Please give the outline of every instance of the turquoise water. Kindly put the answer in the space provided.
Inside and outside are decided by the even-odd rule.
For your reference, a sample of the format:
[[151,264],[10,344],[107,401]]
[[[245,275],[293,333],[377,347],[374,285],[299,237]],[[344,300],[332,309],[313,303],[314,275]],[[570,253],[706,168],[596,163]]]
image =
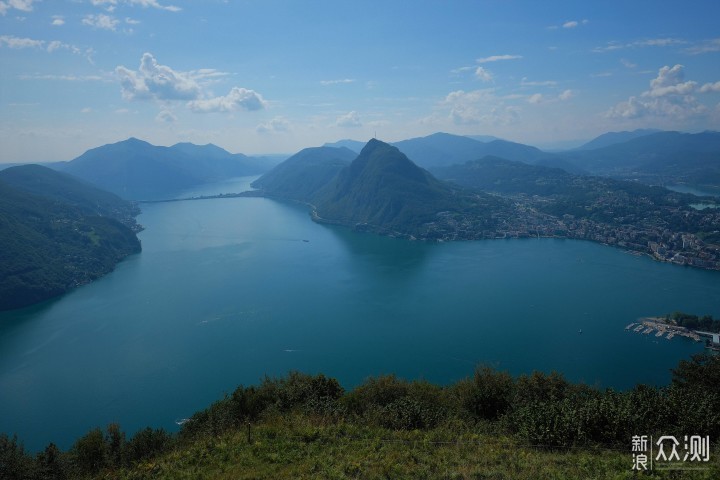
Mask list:
[[[669,340],[626,332],[624,326],[640,317],[679,310],[720,316],[720,274],[660,263],[590,242],[546,239],[508,240],[430,244],[391,239],[313,223],[304,207],[261,198],[233,198],[142,205],[142,253],[126,259],[112,274],[43,305],[0,314],[0,431],[17,434],[34,451],[53,441],[64,447],[91,428],[118,421],[129,434],[147,425],[175,430],[176,422],[242,384],[257,383],[265,375],[282,375],[293,369],[337,377],[345,387],[352,387],[368,376],[388,373],[446,383],[471,375],[476,364],[486,363],[514,373],[558,370],[571,380],[625,389],[636,383],[666,384],[671,367],[703,347],[681,338]],[[203,194],[219,193],[209,186],[197,190]],[[246,178],[231,188],[246,186]]]

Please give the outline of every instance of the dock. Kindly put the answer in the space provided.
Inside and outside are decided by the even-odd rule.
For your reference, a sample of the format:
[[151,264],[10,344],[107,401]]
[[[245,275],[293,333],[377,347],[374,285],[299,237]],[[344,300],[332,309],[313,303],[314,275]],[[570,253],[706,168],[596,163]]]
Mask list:
[[695,331],[669,323],[662,318],[654,317],[640,318],[638,322],[629,323],[625,328],[626,331],[630,331],[641,334],[648,335],[654,332],[656,338],[665,336],[669,341],[676,336],[680,336],[685,337],[697,342],[702,342],[701,335],[711,337],[712,341],[711,345],[720,348],[720,334],[707,332]]

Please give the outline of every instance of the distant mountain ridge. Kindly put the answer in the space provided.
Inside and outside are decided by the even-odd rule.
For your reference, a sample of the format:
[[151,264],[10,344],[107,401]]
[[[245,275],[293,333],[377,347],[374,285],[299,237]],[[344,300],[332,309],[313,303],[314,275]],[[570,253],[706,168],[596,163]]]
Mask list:
[[436,133],[425,137],[415,138],[392,143],[397,147],[415,163],[424,168],[447,166],[455,164],[461,164],[490,155],[528,163],[533,163],[545,158],[555,157],[555,156],[534,147],[504,140],[495,140],[488,142],[482,142],[469,137],[455,135],[444,133]]
[[625,142],[640,137],[662,132],[662,130],[654,129],[637,129],[632,131],[608,132],[599,136],[575,149],[573,150],[591,150],[605,147],[616,144]]
[[199,184],[239,176],[252,175],[262,173],[270,168],[266,161],[241,154],[232,154],[212,144],[201,146],[185,143],[181,143],[168,147],[157,146],[135,138],[131,138],[123,141],[91,149],[70,162],[59,164],[55,168],[88,181],[99,187],[114,193],[124,198],[137,200],[166,198],[183,190]]
[[19,308],[57,296],[76,286],[89,282],[111,271],[120,260],[142,248],[135,234],[138,228],[133,216],[139,213],[135,206],[115,196],[56,171],[36,165],[24,165],[3,170],[0,175],[0,310]]
[[573,164],[594,174],[613,176],[619,178],[636,179],[650,184],[683,183],[720,187],[720,132],[709,131],[695,134],[668,131],[645,135],[623,142],[592,150],[564,152],[560,157]]

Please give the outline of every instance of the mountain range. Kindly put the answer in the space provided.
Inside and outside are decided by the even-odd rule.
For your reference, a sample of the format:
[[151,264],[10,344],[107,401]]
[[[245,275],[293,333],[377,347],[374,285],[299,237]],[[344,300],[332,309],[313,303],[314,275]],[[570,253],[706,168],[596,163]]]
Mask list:
[[106,145],[92,149],[71,161],[54,165],[55,168],[86,180],[101,188],[127,199],[138,200],[165,199],[193,186],[232,177],[259,174],[268,170],[272,165],[271,161],[263,158],[249,157],[242,154],[232,154],[221,148],[211,144],[200,146],[188,143],[181,143],[168,147],[157,146],[135,138],[131,138],[124,141]]

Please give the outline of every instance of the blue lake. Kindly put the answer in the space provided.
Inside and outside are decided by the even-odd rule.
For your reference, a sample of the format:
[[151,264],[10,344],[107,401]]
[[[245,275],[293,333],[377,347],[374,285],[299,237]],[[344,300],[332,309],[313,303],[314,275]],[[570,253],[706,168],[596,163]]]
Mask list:
[[[663,264],[590,242],[547,239],[507,240],[429,244],[354,233],[342,228],[313,223],[304,207],[261,198],[233,198],[142,205],[142,253],[124,260],[112,274],[43,305],[0,314],[0,431],[17,435],[33,451],[52,441],[65,448],[89,429],[116,421],[130,434],[145,426],[177,429],[176,423],[239,385],[258,383],[264,375],[283,375],[291,370],[330,375],[349,389],[371,375],[389,373],[446,384],[471,375],[476,364],[485,363],[516,374],[557,370],[573,381],[625,389],[637,383],[666,384],[677,362],[704,348],[683,338],[668,339],[626,332],[623,327],[642,316],[663,314],[676,310],[720,316],[720,273]],[[199,188],[188,194],[203,195],[243,190],[250,179]]]

